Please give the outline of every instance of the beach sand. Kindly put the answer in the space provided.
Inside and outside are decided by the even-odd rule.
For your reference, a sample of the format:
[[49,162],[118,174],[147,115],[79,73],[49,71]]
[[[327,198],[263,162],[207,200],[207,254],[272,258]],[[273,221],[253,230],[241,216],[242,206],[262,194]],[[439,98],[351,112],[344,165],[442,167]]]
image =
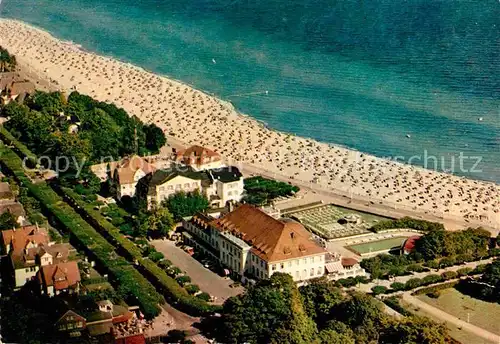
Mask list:
[[171,141],[184,145],[199,144],[218,151],[228,163],[241,166],[243,170],[266,175],[307,187],[325,196],[339,197],[348,203],[364,203],[366,207],[384,207],[389,211],[418,215],[422,218],[437,218],[468,226],[482,225],[492,230],[500,228],[500,186],[493,183],[467,179],[386,160],[341,147],[270,130],[254,119],[238,114],[230,104],[182,83],[150,73],[138,67],[109,58],[82,51],[78,46],[56,39],[46,32],[14,20],[0,19],[0,44],[16,56],[21,65],[42,79],[50,80],[51,86],[69,92],[75,89],[98,100],[114,103],[147,123],[154,123],[162,128]]

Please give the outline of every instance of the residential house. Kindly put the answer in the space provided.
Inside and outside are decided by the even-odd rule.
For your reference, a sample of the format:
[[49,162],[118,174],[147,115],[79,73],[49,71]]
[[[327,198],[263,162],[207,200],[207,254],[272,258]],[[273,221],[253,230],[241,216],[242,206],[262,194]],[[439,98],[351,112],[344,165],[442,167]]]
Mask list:
[[[19,80],[18,78],[14,77],[11,82],[8,83],[5,87],[1,89],[2,93],[1,99],[3,105],[5,105],[12,101],[16,101],[22,103],[27,95],[33,94],[36,90],[34,85],[30,82],[25,80]],[[1,86],[6,82],[10,81],[11,77],[7,77],[7,81],[0,82]]]
[[194,145],[186,149],[176,152],[174,158],[175,163],[180,164],[178,165],[188,166],[194,170],[199,171],[224,167],[224,164],[221,156],[216,152],[207,148],[198,145]]
[[60,263],[69,261],[70,255],[74,250],[69,244],[55,244],[49,243],[47,244],[40,244],[37,246],[17,252],[12,252],[10,256],[14,273],[15,288],[18,288],[22,286],[28,281],[33,279],[42,266]]
[[144,159],[138,156],[131,156],[124,159],[117,164],[111,172],[112,178],[116,182],[117,198],[120,199],[125,196],[133,197],[135,195],[137,184],[141,178],[155,171],[157,169]]
[[6,230],[2,231],[2,251],[4,254],[8,254],[12,252],[16,253],[28,249],[36,247],[40,244],[49,244],[49,238],[47,230],[36,225],[30,225],[28,226],[24,226],[10,230]]
[[312,239],[310,234],[300,223],[287,219],[276,219],[268,215],[259,209],[247,204],[244,204],[218,219],[213,219],[206,215],[199,214],[190,219],[186,219],[183,223],[186,230],[185,239],[190,245],[209,254],[226,267],[230,273],[243,279],[247,277],[262,279],[268,278],[275,272],[289,273],[297,283],[302,283],[310,279],[319,277],[324,275],[325,271],[326,250],[320,246]]
[[176,169],[169,170],[157,170],[141,179],[139,187],[138,185],[140,197],[147,199],[148,210],[159,204],[164,200],[178,192],[182,191],[186,193],[196,191],[202,192],[203,190],[202,183],[206,187],[210,185],[210,181],[206,174],[201,173],[190,170],[186,171],[180,171]]
[[69,262],[59,263],[48,265],[43,265],[37,273],[37,279],[41,289],[42,294],[45,294],[49,296],[53,296],[62,293],[71,293],[78,292],[81,279],[77,261],[67,261]]
[[145,343],[144,335],[141,327],[136,326],[138,321],[135,313],[123,306],[115,305],[108,300],[98,301],[96,306],[96,310],[83,316],[72,310],[67,311],[55,322],[55,327],[65,342],[77,342],[83,338],[91,338],[91,341],[97,341],[100,343]]
[[71,310],[68,310],[56,321],[55,326],[56,330],[61,334],[64,334],[64,337],[75,338],[80,338],[83,334],[83,332],[86,328],[86,319],[75,312]]
[[23,206],[18,202],[16,200],[9,183],[5,182],[0,182],[0,215],[6,212],[10,212],[14,217],[20,226],[24,225],[26,221],[25,219],[26,215]]
[[327,255],[327,261],[325,265],[327,276],[330,280],[335,280],[352,277],[362,276],[366,276],[368,275],[365,270],[361,267],[359,263],[356,259],[352,258],[341,257],[339,254]]
[[244,186],[243,177],[239,169],[233,166],[204,171],[210,179],[211,185],[204,189],[205,194],[209,200],[212,207],[224,207],[229,202],[240,202],[243,197],[244,191]]
[[190,168],[185,168],[183,171],[176,168],[168,170],[157,170],[141,180],[140,192],[147,200],[148,208],[152,208],[154,204],[159,204],[164,200],[180,191],[189,192],[198,191],[207,197],[211,206],[216,208],[223,207],[229,202],[238,202],[242,199],[244,191],[243,177],[239,170],[235,167],[224,167],[224,168],[200,171],[195,171]]

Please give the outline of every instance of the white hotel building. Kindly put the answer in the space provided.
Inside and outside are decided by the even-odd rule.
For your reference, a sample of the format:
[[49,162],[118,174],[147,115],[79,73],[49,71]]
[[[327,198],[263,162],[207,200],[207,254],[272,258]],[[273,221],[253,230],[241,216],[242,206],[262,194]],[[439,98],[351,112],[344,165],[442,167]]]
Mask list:
[[184,234],[186,241],[196,249],[201,250],[215,258],[233,274],[258,279],[268,278],[275,272],[289,273],[297,283],[301,283],[307,280],[320,277],[325,274],[325,263],[327,251],[312,240],[310,233],[299,223],[289,220],[278,220],[252,206],[245,204],[240,206],[235,210],[218,219],[212,218],[206,215],[199,214],[183,223],[186,230]]

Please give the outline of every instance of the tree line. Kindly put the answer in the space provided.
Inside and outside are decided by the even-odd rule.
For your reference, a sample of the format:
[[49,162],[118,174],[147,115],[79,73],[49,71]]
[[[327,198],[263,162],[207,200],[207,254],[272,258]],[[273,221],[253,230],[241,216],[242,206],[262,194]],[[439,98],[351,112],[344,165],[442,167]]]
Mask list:
[[230,298],[224,304],[220,318],[211,318],[204,321],[203,328],[219,342],[230,343],[288,343],[343,344],[366,343],[388,343],[425,344],[444,343],[450,338],[444,325],[435,323],[426,318],[410,316],[397,319],[384,313],[381,303],[369,295],[355,292],[347,294],[325,279],[312,280],[308,285],[298,288],[289,274],[276,273],[268,280],[264,280],[249,288],[245,294]]

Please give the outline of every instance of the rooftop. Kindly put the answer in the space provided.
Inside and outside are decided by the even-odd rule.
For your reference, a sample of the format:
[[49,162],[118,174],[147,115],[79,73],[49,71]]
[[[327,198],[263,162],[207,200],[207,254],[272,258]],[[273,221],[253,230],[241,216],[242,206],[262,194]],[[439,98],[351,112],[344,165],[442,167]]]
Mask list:
[[327,252],[311,239],[310,233],[299,223],[289,220],[287,221],[277,220],[258,209],[248,204],[243,204],[235,210],[218,219],[213,220],[211,224],[221,231],[226,231],[239,238],[248,244],[252,246],[252,252],[268,262],[273,262],[324,253]]
[[228,183],[238,181],[242,178],[242,175],[238,168],[233,166],[228,166],[230,167],[216,168],[218,169],[207,170],[206,172],[210,177],[213,180],[217,180],[223,183]]
[[221,156],[214,151],[204,147],[196,145],[194,145],[186,149],[177,152],[175,160],[190,166],[192,165],[199,166],[210,162],[221,161]]
[[38,280],[46,286],[54,286],[54,290],[59,290],[66,289],[70,287],[74,286],[79,283],[81,279],[79,269],[77,263],[74,261],[70,261],[68,262],[42,266],[38,273]]

